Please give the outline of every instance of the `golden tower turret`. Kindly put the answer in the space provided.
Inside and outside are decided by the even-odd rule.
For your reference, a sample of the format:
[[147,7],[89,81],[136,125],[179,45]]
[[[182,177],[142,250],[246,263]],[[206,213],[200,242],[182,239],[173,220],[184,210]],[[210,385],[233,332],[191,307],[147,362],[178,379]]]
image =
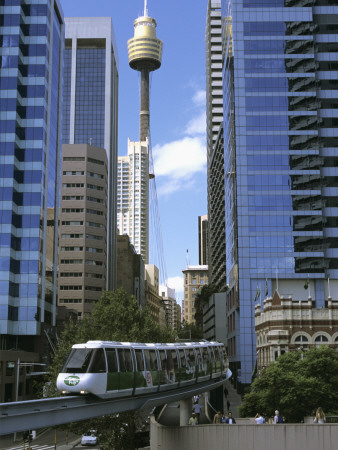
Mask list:
[[141,91],[140,114],[140,135],[139,140],[142,141],[149,137],[149,125],[150,121],[149,100],[149,73],[157,69],[161,66],[162,48],[163,44],[161,40],[156,38],[156,20],[148,16],[147,7],[147,0],[144,0],[144,15],[138,18],[134,22],[134,37],[128,40],[128,55],[130,68],[141,72]]

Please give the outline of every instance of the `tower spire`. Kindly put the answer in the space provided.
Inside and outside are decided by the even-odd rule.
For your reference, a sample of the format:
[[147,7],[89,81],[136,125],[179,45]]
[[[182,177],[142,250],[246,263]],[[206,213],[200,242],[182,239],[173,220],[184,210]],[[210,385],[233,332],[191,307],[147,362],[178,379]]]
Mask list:
[[134,37],[128,40],[128,52],[129,64],[131,68],[141,73],[140,106],[140,141],[145,141],[149,136],[149,124],[150,120],[149,101],[149,73],[157,69],[161,66],[162,48],[163,42],[156,37],[156,20],[148,16],[147,5],[147,0],[144,0],[144,16],[140,17],[134,21]]

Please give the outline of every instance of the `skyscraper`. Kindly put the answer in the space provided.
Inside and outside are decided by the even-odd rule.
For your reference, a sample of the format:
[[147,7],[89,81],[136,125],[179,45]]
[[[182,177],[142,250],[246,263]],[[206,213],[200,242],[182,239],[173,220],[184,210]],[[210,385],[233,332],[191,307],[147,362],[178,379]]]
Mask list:
[[133,142],[128,139],[128,156],[118,156],[118,173],[117,190],[118,194],[117,203],[117,227],[120,234],[127,234],[137,253],[142,255],[143,260],[145,264],[149,264],[149,155],[148,153],[149,149],[148,138],[144,141]]
[[208,184],[208,260],[202,264],[208,264],[210,283],[220,292],[224,291],[226,286],[225,253],[225,216],[224,209],[225,205],[224,192],[224,158],[223,125],[222,54],[222,35],[221,0],[208,0],[205,40],[206,44],[206,73],[207,111],[207,162]]
[[277,290],[282,295],[290,295],[294,301],[304,300],[304,293],[311,296],[317,307],[324,307],[329,285],[325,278],[330,278],[331,294],[334,300],[338,300],[338,225],[337,221],[338,193],[337,184],[338,166],[338,86],[336,70],[338,66],[338,32],[335,20],[338,13],[338,2],[329,0],[229,0],[222,3],[224,61],[223,67],[224,123],[224,149],[226,257],[226,270],[229,289],[227,296],[227,309],[228,321],[232,326],[228,334],[228,347],[231,369],[240,382],[250,384],[256,358],[256,340],[254,332],[254,304]]
[[61,143],[60,115],[61,109],[62,62],[64,27],[62,10],[58,0],[32,0],[28,2],[17,0],[1,1],[0,19],[1,23],[0,34],[1,48],[0,89],[0,219],[0,316],[2,349],[17,348],[34,351],[37,336],[45,329],[55,324],[56,305],[57,221]]
[[107,181],[108,177],[107,156],[104,149],[84,144],[63,144],[62,155],[61,193],[59,223],[58,305],[77,311],[78,317],[81,318],[92,311],[94,304],[98,301],[106,287],[107,239]]
[[63,107],[63,144],[91,144],[106,150],[108,159],[108,210],[107,251],[108,255],[107,268],[107,289],[113,289],[116,285],[116,197],[118,117],[118,57],[111,17],[78,17],[76,18],[65,18],[65,41]]

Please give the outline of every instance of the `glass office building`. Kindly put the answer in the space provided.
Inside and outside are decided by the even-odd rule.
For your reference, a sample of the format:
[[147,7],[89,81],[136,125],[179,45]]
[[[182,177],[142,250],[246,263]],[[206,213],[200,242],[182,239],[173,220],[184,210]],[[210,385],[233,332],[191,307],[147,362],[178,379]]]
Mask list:
[[117,170],[118,106],[118,55],[111,17],[73,17],[65,19],[65,46],[64,69],[63,104],[63,132],[62,139],[64,144],[88,144],[105,149],[107,153],[109,173],[108,190],[107,271],[107,289],[111,290],[116,288],[116,236],[117,232],[116,221],[117,210],[116,203]]
[[0,178],[0,315],[1,349],[18,348],[32,350],[34,337],[40,334],[44,328],[55,324],[56,304],[56,279],[57,215],[61,145],[61,131],[60,127],[63,35],[63,14],[58,0],[0,0],[0,7]]
[[338,0],[224,0],[222,4],[223,45],[224,155],[226,249],[226,269],[229,288],[227,295],[228,348],[232,369],[237,381],[250,384],[256,361],[256,340],[254,330],[254,305],[277,290],[280,294],[301,302],[311,296],[317,307],[324,307],[329,295],[338,300],[338,142]]

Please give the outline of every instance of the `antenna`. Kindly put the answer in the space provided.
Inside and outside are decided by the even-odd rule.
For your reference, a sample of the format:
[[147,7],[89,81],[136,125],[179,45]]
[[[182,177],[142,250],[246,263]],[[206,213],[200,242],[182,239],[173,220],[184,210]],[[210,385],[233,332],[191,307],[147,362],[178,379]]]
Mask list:
[[148,0],[144,0],[144,16],[146,17],[148,16],[147,1]]

